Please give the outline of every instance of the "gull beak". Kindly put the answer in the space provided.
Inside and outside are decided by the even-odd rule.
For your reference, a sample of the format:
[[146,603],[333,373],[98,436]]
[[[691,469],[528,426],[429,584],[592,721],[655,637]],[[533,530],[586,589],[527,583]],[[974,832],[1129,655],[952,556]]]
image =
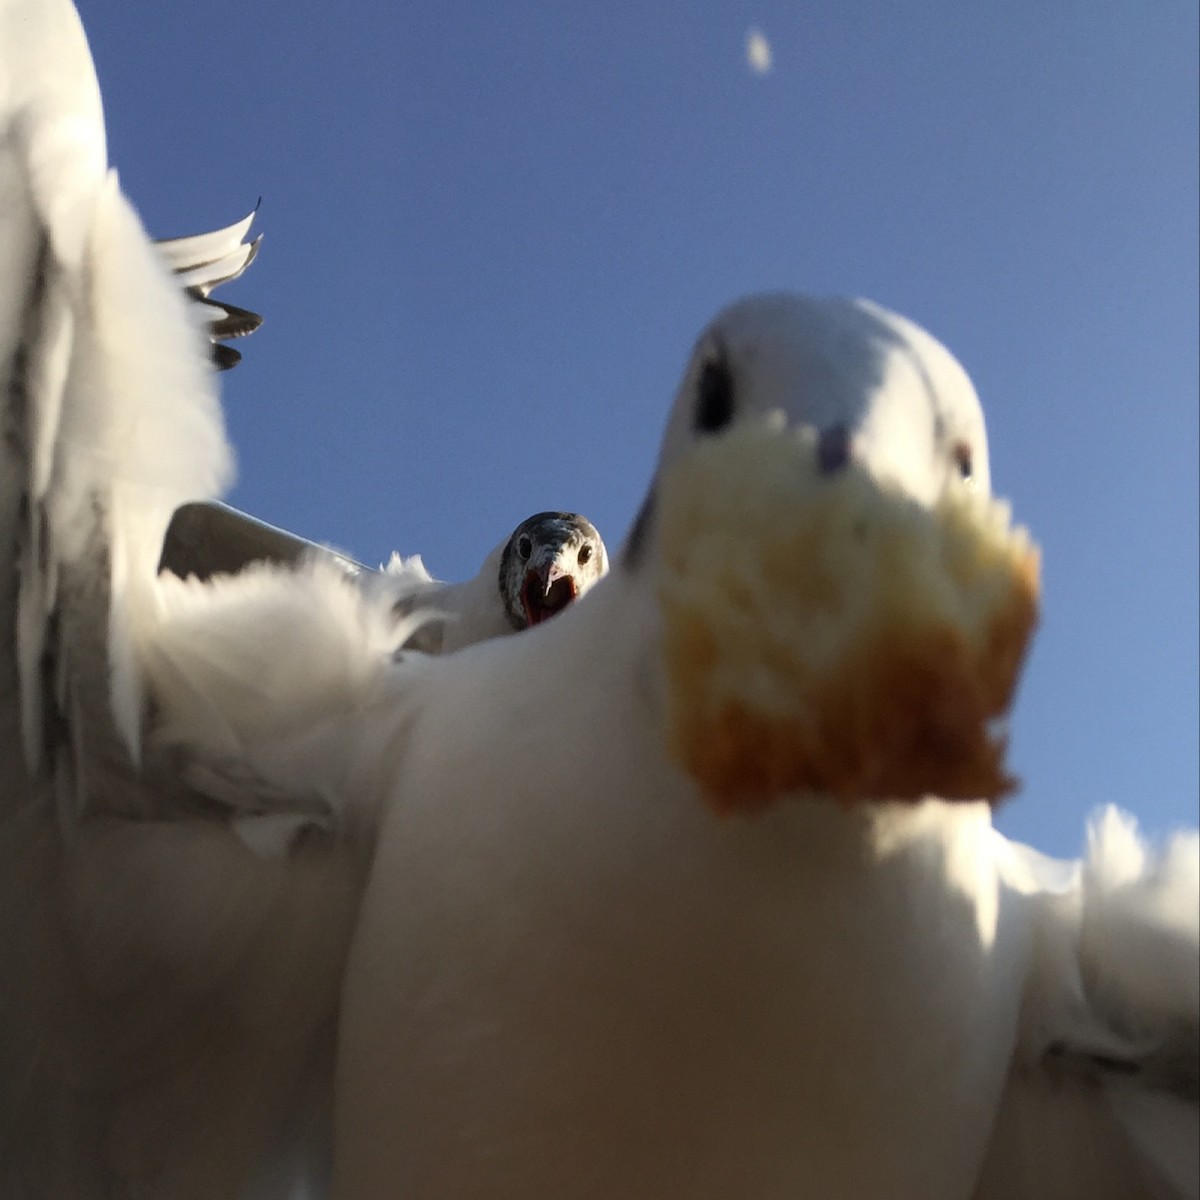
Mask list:
[[521,590],[521,600],[527,627],[537,625],[555,615],[577,598],[577,587],[573,575],[562,567],[556,558],[528,569]]

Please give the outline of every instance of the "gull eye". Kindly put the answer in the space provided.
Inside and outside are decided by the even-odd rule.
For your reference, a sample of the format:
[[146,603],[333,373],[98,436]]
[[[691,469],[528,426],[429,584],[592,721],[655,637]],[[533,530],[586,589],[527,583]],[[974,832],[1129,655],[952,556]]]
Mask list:
[[704,433],[716,433],[729,424],[734,412],[734,384],[731,372],[724,358],[720,357],[706,362],[703,366],[698,380],[694,426],[697,431]]
[[577,560],[580,565],[584,565],[588,563],[592,556],[592,548],[590,544],[585,543],[578,551]]
[[522,535],[518,541],[517,548],[518,555],[522,561],[527,561],[531,555],[532,551],[532,544],[531,540],[528,536]]
[[968,481],[973,478],[973,459],[971,449],[967,442],[960,440],[955,443],[953,450],[953,457],[960,476],[963,480]]

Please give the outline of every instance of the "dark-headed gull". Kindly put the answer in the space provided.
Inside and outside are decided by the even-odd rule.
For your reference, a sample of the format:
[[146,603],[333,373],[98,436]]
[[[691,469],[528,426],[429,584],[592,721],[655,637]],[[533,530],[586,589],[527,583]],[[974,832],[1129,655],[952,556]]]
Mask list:
[[233,574],[255,563],[298,564],[307,559],[326,559],[339,564],[366,589],[382,601],[389,598],[397,618],[419,612],[421,619],[404,645],[433,654],[449,652],[478,641],[531,628],[559,612],[586,592],[608,572],[608,559],[603,540],[591,522],[577,513],[543,512],[526,519],[486,557],[479,571],[471,579],[456,583],[440,582],[430,575],[420,557],[394,555],[378,573],[335,550],[269,524],[218,501],[194,501],[177,508],[166,531],[160,565],[181,578],[209,579],[215,574]]
[[404,614],[424,611],[425,619],[405,644],[428,653],[448,653],[482,640],[532,628],[560,612],[591,589],[608,571],[608,558],[602,538],[590,521],[576,513],[541,512],[526,519],[486,557],[475,577],[461,583],[442,584],[430,577],[418,560],[393,558],[390,577],[398,584],[397,611]]

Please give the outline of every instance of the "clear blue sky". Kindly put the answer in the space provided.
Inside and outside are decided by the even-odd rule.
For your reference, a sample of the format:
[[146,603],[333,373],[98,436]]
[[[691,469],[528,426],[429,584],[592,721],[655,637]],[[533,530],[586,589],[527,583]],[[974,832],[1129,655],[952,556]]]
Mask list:
[[[82,0],[108,113],[111,158],[154,235],[192,233],[237,219],[262,195],[263,254],[229,296],[267,316],[224,392],[241,471],[234,503],[374,563],[394,549],[420,553],[443,579],[472,575],[488,549],[533,510],[564,507],[587,513],[615,547],[642,496],[675,380],[699,327],[729,299],[768,287],[868,295],[920,321],[950,346],[971,372],[988,410],[995,482],[1045,548],[1045,617],[1014,719],[1014,761],[1026,788],[1000,815],[1003,829],[1058,854],[1077,850],[1085,812],[1110,799],[1132,808],[1156,831],[1196,820],[1198,781],[1198,32],[1195,0],[1019,0],[1013,3],[630,3],[264,3]],[[748,27],[760,26],[773,48],[773,70],[754,74],[743,48]]]

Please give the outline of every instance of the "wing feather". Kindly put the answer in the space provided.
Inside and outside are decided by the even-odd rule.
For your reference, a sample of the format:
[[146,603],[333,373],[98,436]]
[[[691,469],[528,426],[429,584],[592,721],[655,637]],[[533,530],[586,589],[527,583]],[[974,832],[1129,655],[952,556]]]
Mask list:
[[1058,863],[1023,847],[1006,844],[1007,878],[1017,903],[1028,907],[1036,941],[1023,1007],[1020,1042],[975,1200],[1136,1200],[1195,1200],[1200,1192],[1198,1080],[1200,1061],[1200,841],[1195,833],[1178,833],[1157,851],[1143,842],[1132,819],[1109,807],[1091,825],[1087,858],[1081,863]]

